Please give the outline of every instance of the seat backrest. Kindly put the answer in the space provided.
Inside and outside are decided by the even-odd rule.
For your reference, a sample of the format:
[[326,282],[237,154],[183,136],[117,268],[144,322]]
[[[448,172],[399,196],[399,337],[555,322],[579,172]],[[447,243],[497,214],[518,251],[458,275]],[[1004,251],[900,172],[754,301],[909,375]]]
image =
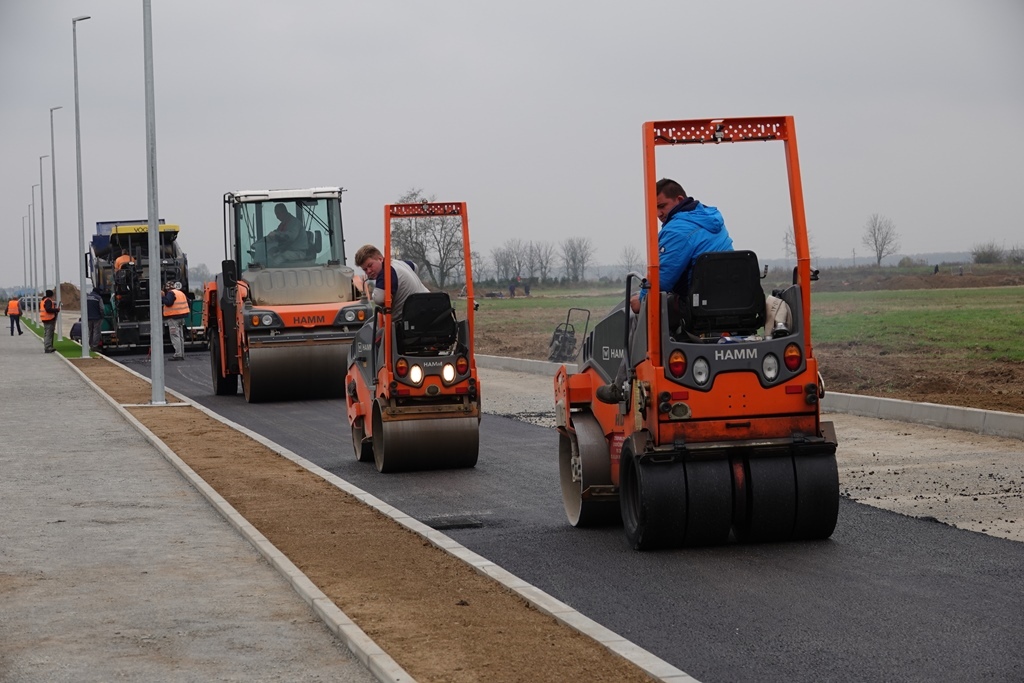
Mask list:
[[447,352],[458,339],[458,325],[449,295],[445,292],[411,293],[403,304],[402,320],[395,324],[398,353],[408,355],[434,355]]
[[756,254],[751,251],[733,251],[729,252],[711,252],[700,255],[695,263],[688,295],[680,304],[686,330],[693,334],[713,334],[754,335],[765,323],[765,297],[760,282],[760,270]]

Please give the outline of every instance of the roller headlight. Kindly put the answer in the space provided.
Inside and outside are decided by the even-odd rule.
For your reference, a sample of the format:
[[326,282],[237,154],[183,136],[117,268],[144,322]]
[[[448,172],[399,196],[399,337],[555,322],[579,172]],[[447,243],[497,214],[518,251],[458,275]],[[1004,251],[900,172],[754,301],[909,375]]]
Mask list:
[[261,320],[262,324],[268,326],[273,323],[273,316],[269,313],[262,315]]
[[353,322],[356,317],[355,311],[350,310],[346,310],[344,314],[344,318],[346,322]]
[[451,363],[446,363],[442,369],[442,375],[443,381],[447,383],[451,383],[454,379],[456,375],[455,368]]
[[423,378],[423,368],[419,365],[413,365],[410,369],[409,374],[409,378],[411,382],[418,385],[422,382]]
[[702,357],[695,360],[693,364],[692,372],[694,380],[697,384],[703,386],[709,381],[710,374],[708,361]]
[[769,382],[773,382],[778,378],[779,372],[779,362],[777,357],[773,354],[769,353],[764,358],[762,362],[762,370],[765,380]]

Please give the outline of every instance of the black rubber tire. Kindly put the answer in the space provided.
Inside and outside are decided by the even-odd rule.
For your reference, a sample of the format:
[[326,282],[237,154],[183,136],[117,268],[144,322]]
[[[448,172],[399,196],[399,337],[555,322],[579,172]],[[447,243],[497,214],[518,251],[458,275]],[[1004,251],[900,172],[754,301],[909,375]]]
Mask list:
[[738,540],[745,542],[787,541],[793,539],[796,516],[796,481],[792,457],[787,455],[782,457],[752,458],[748,461],[746,469],[747,502],[746,519],[736,520],[735,529]]
[[836,456],[832,455],[802,455],[794,457],[797,490],[796,517],[794,538],[802,540],[828,539],[834,531],[838,519],[839,499],[839,483]]
[[624,444],[620,461],[620,510],[625,534],[630,546],[636,550],[652,550],[678,547],[683,544],[686,522],[686,470],[682,463],[645,461],[639,462],[627,440]]
[[686,477],[686,526],[683,541],[684,546],[704,546],[725,544],[728,540],[732,526],[733,504],[733,492],[731,472],[729,461],[720,459],[705,461],[692,461],[685,463]]
[[[593,485],[611,485],[609,451],[602,429],[595,418],[590,413],[582,413],[573,417],[572,424],[575,434],[571,436],[559,433],[559,463],[560,481],[564,507],[569,523],[579,528],[602,526],[620,523],[620,504],[614,497],[590,498],[584,499],[583,492]],[[573,456],[574,449],[578,453],[575,479]]]
[[238,388],[238,376],[231,374],[222,377],[220,370],[221,363],[220,356],[220,345],[218,339],[214,339],[209,345],[211,365],[211,375],[215,395],[222,396],[236,395]]

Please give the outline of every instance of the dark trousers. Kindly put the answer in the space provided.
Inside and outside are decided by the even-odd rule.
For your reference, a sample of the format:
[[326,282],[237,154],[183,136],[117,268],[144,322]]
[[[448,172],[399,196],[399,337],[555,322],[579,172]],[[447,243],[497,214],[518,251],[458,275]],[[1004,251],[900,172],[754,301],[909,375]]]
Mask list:
[[20,314],[9,315],[10,319],[11,336],[13,336],[15,331],[16,326],[19,335],[23,334],[20,323]]

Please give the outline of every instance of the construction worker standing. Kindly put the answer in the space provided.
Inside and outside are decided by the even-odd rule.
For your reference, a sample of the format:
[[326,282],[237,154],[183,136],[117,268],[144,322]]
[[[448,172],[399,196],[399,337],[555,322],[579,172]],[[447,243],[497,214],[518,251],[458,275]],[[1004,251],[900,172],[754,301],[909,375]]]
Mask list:
[[185,319],[190,313],[190,307],[186,296],[181,290],[176,288],[173,282],[168,281],[165,285],[165,292],[162,298],[164,320],[167,324],[171,342],[175,353],[170,360],[184,360],[184,346],[183,331]]
[[15,296],[10,299],[5,310],[5,314],[10,318],[10,322],[11,336],[13,336],[16,326],[19,335],[23,334],[20,324],[21,310],[19,297]]
[[44,335],[43,340],[45,353],[52,353],[56,350],[53,345],[53,339],[56,323],[57,315],[62,308],[53,301],[54,291],[47,288],[39,310],[40,321],[42,322],[44,330]]

